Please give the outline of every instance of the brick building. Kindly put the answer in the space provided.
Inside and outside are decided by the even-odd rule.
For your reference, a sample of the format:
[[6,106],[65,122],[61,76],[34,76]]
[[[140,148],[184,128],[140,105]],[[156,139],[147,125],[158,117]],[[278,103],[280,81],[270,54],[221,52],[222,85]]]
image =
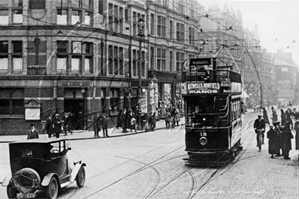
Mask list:
[[[109,110],[121,109],[129,106],[136,107],[138,100],[138,91],[142,99],[142,111],[147,112],[152,108],[158,108],[162,115],[165,107],[161,105],[175,102],[175,98],[178,69],[183,61],[190,56],[196,56],[198,51],[194,42],[196,33],[195,22],[197,3],[184,0],[172,1],[152,1],[86,0],[71,1],[67,0],[2,0],[0,4],[0,118],[0,134],[24,134],[30,123],[34,123],[41,129],[42,122],[47,116],[56,112],[62,115],[66,112],[72,113],[74,128],[79,129],[90,129],[91,119],[96,112],[105,112],[113,115],[114,111]],[[157,81],[157,102],[149,102],[149,70],[152,78],[155,74]]]

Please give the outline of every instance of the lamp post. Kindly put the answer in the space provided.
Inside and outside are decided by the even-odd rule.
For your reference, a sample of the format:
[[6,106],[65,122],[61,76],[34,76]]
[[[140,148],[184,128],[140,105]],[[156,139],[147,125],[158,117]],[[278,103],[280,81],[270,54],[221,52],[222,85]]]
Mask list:
[[[140,26],[139,31],[139,35],[138,33],[139,39],[139,57],[138,74],[138,88],[137,93],[138,103],[138,107],[137,124],[138,126],[136,127],[140,130],[143,129],[142,122],[141,113],[142,109],[141,111],[142,92],[142,83],[141,79],[142,61],[142,41],[144,34],[143,26]],[[144,21],[141,17],[138,21],[138,23],[143,23]]]

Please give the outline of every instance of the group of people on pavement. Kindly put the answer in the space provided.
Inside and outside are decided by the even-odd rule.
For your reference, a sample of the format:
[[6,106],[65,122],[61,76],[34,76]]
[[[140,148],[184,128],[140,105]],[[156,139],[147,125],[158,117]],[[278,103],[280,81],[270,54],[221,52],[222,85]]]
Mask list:
[[73,134],[72,130],[71,117],[71,113],[69,112],[65,112],[61,119],[60,114],[56,113],[54,114],[50,114],[46,120],[46,122],[45,127],[43,131],[46,131],[48,138],[51,138],[51,136],[56,136],[54,137],[59,138],[61,133],[64,133],[65,136],[69,133]]
[[94,134],[94,138],[96,138],[100,137],[99,134],[102,128],[103,132],[103,137],[109,137],[108,134],[108,120],[106,115],[104,114],[97,113],[95,117],[93,119],[93,126]]
[[[60,118],[60,116],[58,113],[50,114],[49,115],[46,120],[46,122],[42,130],[42,132],[46,132],[48,136],[48,138],[51,138],[53,136],[57,138],[59,138],[61,133],[64,133],[65,136],[69,133],[73,134],[71,125],[71,121],[70,117],[71,113],[67,112],[62,116],[64,117]],[[38,139],[39,137],[39,131],[36,129],[35,124],[31,124],[30,127],[30,128],[27,132],[27,139]]]
[[290,106],[285,112],[282,108],[280,111],[281,115],[281,121],[278,120],[278,116],[276,110],[271,106],[271,123],[269,119],[267,112],[265,108],[263,108],[263,115],[258,115],[258,117],[255,121],[253,126],[257,135],[257,144],[259,141],[259,131],[262,130],[262,144],[264,144],[264,133],[268,124],[269,128],[267,132],[267,137],[269,140],[269,144],[268,151],[270,155],[271,153],[271,158],[282,156],[286,159],[290,159],[289,153],[292,148],[291,139],[293,139],[294,137],[292,132],[296,133],[295,134],[295,150],[299,150],[299,113],[296,108],[292,109]]
[[122,128],[122,132],[125,133],[129,132],[126,130],[129,129],[130,129],[130,131],[134,130],[136,133],[137,127],[137,113],[135,112],[131,109],[126,109],[126,108],[121,111],[119,111],[117,118],[117,126],[116,124],[117,129],[120,128]]
[[165,116],[165,121],[166,129],[175,128],[175,125],[179,126],[180,118],[180,114],[179,110],[175,105],[174,107],[170,107],[166,109]]

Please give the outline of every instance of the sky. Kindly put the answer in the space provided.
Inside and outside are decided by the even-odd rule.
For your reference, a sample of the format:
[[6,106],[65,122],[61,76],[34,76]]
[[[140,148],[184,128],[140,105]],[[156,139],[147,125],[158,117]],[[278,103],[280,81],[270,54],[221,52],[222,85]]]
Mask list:
[[251,31],[254,31],[256,23],[258,26],[258,34],[260,38],[262,48],[267,49],[267,52],[273,53],[280,49],[286,52],[292,52],[294,62],[299,66],[299,0],[198,0],[199,3],[204,6],[206,10],[209,8],[209,5],[218,5],[222,9],[223,9],[225,2],[230,10],[231,6],[235,11],[239,9],[242,13],[243,27],[247,28]]

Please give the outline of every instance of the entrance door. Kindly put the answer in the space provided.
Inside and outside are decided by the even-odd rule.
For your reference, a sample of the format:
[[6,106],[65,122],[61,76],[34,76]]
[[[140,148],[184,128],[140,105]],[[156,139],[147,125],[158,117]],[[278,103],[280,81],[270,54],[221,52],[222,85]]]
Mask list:
[[71,114],[70,118],[72,122],[72,127],[70,128],[77,130],[81,129],[80,130],[84,129],[85,123],[84,112],[85,114],[85,100],[83,99],[64,99],[64,106],[65,112],[70,112]]

